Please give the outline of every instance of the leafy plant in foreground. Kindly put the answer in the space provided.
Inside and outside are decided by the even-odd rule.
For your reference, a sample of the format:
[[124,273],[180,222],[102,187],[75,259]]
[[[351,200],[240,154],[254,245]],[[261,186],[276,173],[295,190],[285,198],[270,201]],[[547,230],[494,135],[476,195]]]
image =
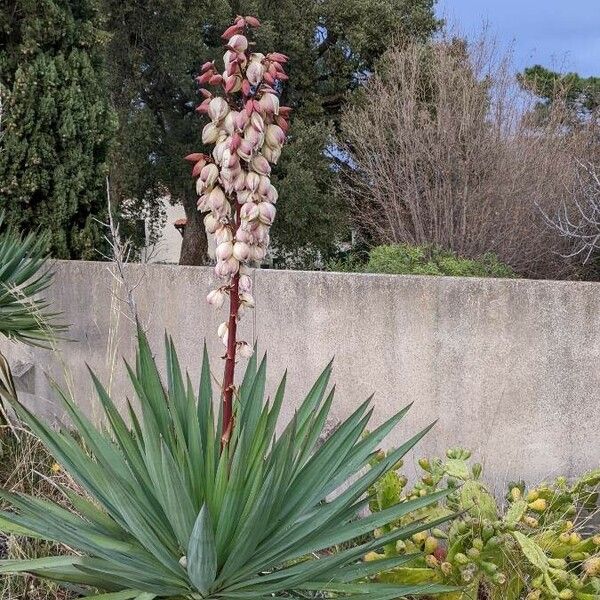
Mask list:
[[[0,211],[0,337],[26,344],[47,347],[58,331],[64,329],[54,321],[55,314],[48,312],[48,303],[38,295],[49,287],[52,280],[52,273],[46,268],[46,238],[32,233],[22,238],[12,227],[2,230],[4,215]],[[0,351],[0,425],[6,424],[7,419],[2,401],[16,401],[16,393],[8,361]]]
[[[389,471],[374,484],[371,508],[375,513],[417,498],[424,498],[446,485],[454,489],[442,503],[422,508],[416,515],[432,522],[453,514],[458,514],[447,527],[417,533],[407,540],[384,545],[383,551],[366,556],[369,561],[385,561],[389,558],[423,552],[411,561],[377,577],[378,581],[391,583],[395,581],[434,582],[464,586],[463,591],[455,591],[443,596],[449,600],[485,599],[490,600],[539,600],[562,599],[594,600],[600,597],[600,534],[597,527],[589,526],[589,515],[597,514],[600,470],[590,471],[571,484],[563,476],[550,483],[527,489],[523,483],[510,483],[505,510],[501,509],[491,494],[479,479],[482,469],[480,464],[469,465],[470,451],[459,448],[449,450],[445,459],[419,460],[424,474],[414,487],[407,488],[407,479],[395,470]],[[379,530],[378,535],[388,535],[397,527],[404,527],[407,523],[402,519]]]
[[[104,592],[103,600],[151,599],[264,598],[296,590],[309,592],[320,590],[348,598],[363,597],[379,600],[447,591],[447,586],[363,582],[379,570],[398,567],[416,558],[412,555],[392,557],[376,564],[361,561],[363,555],[412,536],[434,525],[407,519],[407,525],[332,554],[320,552],[358,538],[438,502],[448,493],[444,489],[361,518],[357,516],[369,501],[365,493],[428,431],[427,427],[364,474],[363,469],[373,458],[379,443],[407,412],[407,407],[365,437],[364,432],[371,413],[367,400],[326,440],[320,440],[333,398],[333,389],[327,393],[331,364],[325,369],[279,437],[275,432],[285,389],[284,376],[271,403],[264,401],[266,360],[251,359],[235,399],[235,426],[228,445],[222,448],[219,433],[222,408],[214,415],[210,368],[205,350],[198,395],[188,377],[183,375],[171,340],[166,342],[168,384],[164,387],[145,336],[140,332],[136,368],[127,367],[140,407],[140,419],[127,402],[131,426],[127,425],[101,383],[93,377],[109,430],[95,427],[63,392],[58,393],[83,443],[79,444],[71,433],[55,431],[21,405],[14,405],[19,414],[89,497],[64,489],[73,510],[28,495],[0,492],[0,496],[11,503],[13,510],[0,512],[0,529],[63,543],[77,551],[77,555],[18,561],[0,561],[0,573],[26,572],[67,584]],[[353,482],[337,495],[332,495],[348,479]]]

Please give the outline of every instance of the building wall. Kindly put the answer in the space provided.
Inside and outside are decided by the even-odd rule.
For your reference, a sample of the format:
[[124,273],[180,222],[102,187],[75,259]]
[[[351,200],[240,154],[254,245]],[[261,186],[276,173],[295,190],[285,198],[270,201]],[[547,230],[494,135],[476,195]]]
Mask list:
[[[417,455],[442,453],[448,446],[469,446],[498,487],[512,478],[524,477],[532,481],[600,466],[600,285],[587,283],[375,275],[263,270],[254,273],[257,309],[243,321],[242,332],[248,341],[257,338],[260,349],[269,351],[269,391],[288,368],[287,398],[284,411],[287,418],[327,362],[335,355],[334,380],[337,386],[331,426],[374,392],[374,425],[411,401],[414,405],[407,418],[390,437],[389,444],[394,446],[437,418],[437,425],[420,445]],[[48,372],[71,388],[78,402],[97,415],[85,362],[92,367],[120,401],[132,393],[123,374],[121,357],[133,359],[134,327],[125,294],[106,263],[58,262],[50,297],[70,327],[69,338],[55,352],[14,346],[7,348],[24,400],[53,421],[62,418],[44,374]],[[161,362],[164,331],[173,335],[183,364],[197,377],[204,336],[209,346],[215,377],[220,378],[222,348],[214,332],[226,313],[208,308],[204,298],[214,282],[211,268],[158,265],[128,265],[126,271],[140,317]]]

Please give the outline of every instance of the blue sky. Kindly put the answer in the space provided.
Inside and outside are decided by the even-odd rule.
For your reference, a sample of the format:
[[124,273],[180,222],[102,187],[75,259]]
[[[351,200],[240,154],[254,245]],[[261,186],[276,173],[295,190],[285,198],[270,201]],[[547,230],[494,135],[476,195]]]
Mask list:
[[585,76],[600,75],[600,0],[438,0],[437,13],[469,38],[479,31],[483,22],[487,22],[491,34],[504,45],[513,47],[515,64],[519,70],[528,65],[538,64],[564,71],[576,71]]

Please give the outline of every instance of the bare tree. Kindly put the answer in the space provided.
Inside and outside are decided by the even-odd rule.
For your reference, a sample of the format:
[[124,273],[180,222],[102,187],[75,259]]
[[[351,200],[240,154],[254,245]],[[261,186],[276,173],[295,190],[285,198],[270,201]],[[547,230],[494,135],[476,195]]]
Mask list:
[[413,44],[389,51],[357,102],[345,114],[342,121],[342,141],[350,166],[340,178],[340,191],[351,203],[357,225],[376,243],[433,244],[473,258],[492,251],[521,274],[537,277],[565,277],[573,270],[572,261],[563,258],[570,243],[548,227],[541,211],[551,214],[570,199],[568,191],[573,189],[576,176],[572,158],[579,152],[578,137],[565,130],[558,101],[543,128],[531,126],[523,117],[529,101],[516,87],[508,56],[498,56],[493,44],[484,38],[468,48],[462,40],[454,39],[432,44]]
[[588,263],[593,255],[600,251],[600,170],[598,166],[589,161],[584,162],[577,160],[578,174],[575,189],[568,202],[563,202],[553,218],[544,213],[548,223],[564,238],[569,242],[571,251],[565,257],[579,257],[584,265]]

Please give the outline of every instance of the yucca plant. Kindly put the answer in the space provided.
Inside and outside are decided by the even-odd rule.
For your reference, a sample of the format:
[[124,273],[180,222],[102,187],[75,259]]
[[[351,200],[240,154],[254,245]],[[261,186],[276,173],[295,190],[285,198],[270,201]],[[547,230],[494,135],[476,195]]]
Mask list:
[[[392,585],[368,582],[375,572],[396,567],[415,558],[407,555],[369,564],[361,560],[364,555],[435,525],[416,521],[378,538],[372,532],[446,496],[445,491],[408,501],[378,513],[360,517],[368,503],[367,489],[423,437],[429,426],[386,457],[374,468],[364,472],[382,440],[406,414],[408,406],[370,433],[364,432],[371,413],[368,399],[326,439],[322,438],[334,393],[327,390],[332,366],[327,366],[280,435],[276,431],[285,391],[285,375],[271,402],[265,400],[266,360],[251,359],[235,398],[235,423],[229,443],[222,450],[219,433],[223,410],[214,411],[210,367],[205,349],[198,393],[187,374],[183,375],[172,341],[166,340],[167,384],[163,384],[146,338],[140,331],[136,368],[127,367],[139,405],[139,416],[127,401],[129,426],[97,378],[92,374],[108,427],[96,427],[64,392],[58,394],[82,442],[67,431],[56,431],[17,402],[16,411],[88,495],[63,490],[73,506],[71,511],[39,498],[1,492],[0,497],[13,507],[0,513],[0,530],[61,542],[75,551],[73,555],[18,561],[0,561],[0,574],[24,572],[98,592],[103,600],[231,598],[240,600],[278,596],[295,591],[322,591],[349,598],[365,596],[378,600],[435,593],[450,589],[439,586]],[[348,547],[347,542],[359,539],[359,543]]]
[[[40,295],[52,282],[52,272],[46,268],[46,239],[42,236],[32,233],[24,237],[11,227],[3,228],[4,216],[0,211],[0,336],[17,342],[48,347],[58,331],[63,329],[55,320],[56,314],[49,311],[49,305]],[[7,419],[2,401],[16,401],[16,393],[9,365],[5,356],[0,351],[0,425],[5,424]]]

